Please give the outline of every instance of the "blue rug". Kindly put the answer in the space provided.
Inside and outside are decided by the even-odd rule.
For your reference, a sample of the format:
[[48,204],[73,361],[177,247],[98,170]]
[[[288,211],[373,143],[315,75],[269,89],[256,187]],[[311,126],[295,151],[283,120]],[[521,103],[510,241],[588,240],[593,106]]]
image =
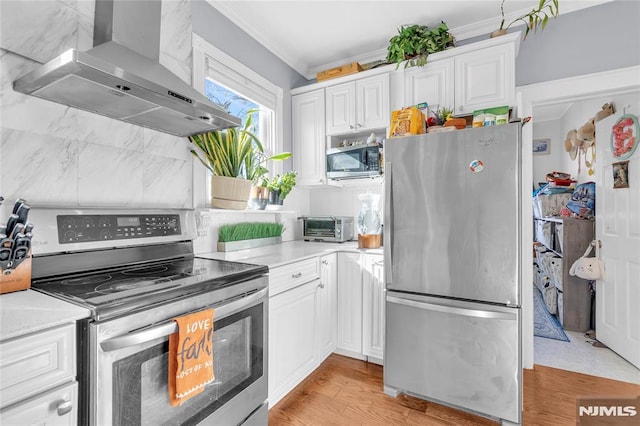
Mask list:
[[563,330],[559,320],[553,315],[548,312],[540,290],[535,285],[533,290],[534,306],[534,335],[540,337],[564,341],[570,341]]

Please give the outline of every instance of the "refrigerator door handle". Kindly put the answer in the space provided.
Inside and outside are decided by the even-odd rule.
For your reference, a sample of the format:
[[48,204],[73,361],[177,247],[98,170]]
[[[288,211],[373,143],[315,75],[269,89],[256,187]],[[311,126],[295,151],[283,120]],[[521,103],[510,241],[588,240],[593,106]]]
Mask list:
[[392,182],[392,162],[386,162],[384,170],[385,170],[385,189],[384,187],[385,195],[384,224],[383,237],[385,248],[384,247],[385,281],[386,286],[392,283],[392,273],[393,265],[392,261],[393,237],[391,233],[391,229],[393,224],[393,205]]
[[390,302],[425,310],[434,311],[459,315],[492,319],[517,320],[517,313],[490,311],[491,310],[468,309],[430,303],[406,299],[387,295],[387,301]]

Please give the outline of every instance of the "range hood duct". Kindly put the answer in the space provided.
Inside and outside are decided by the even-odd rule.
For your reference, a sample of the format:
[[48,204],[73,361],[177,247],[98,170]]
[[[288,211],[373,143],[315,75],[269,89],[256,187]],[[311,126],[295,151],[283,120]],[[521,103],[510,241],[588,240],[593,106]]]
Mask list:
[[161,1],[96,0],[94,31],[94,47],[86,52],[70,49],[33,71],[14,81],[13,86],[16,91],[173,135],[182,137],[240,125],[240,119],[227,113],[191,87],[159,63]]

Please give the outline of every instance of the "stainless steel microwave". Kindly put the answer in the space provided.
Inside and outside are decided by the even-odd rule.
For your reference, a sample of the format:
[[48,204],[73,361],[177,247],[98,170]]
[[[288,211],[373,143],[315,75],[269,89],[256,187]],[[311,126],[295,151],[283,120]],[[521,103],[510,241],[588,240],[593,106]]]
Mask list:
[[343,179],[363,177],[374,177],[382,174],[382,170],[380,166],[380,146],[374,142],[370,144],[360,145],[328,149],[326,157],[327,161],[327,178],[334,179]]
[[317,216],[315,217],[300,217],[303,221],[303,240],[309,241],[343,242],[352,240],[354,235],[354,221],[353,217],[339,216]]

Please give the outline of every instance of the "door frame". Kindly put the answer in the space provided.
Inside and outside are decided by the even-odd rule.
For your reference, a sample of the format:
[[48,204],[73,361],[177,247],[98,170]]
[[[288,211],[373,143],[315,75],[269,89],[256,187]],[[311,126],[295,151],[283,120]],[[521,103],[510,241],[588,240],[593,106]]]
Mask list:
[[[517,87],[516,93],[518,117],[533,117],[533,111],[535,107],[578,101],[604,96],[620,94],[640,89],[640,65],[566,78]],[[522,223],[522,242],[521,259],[522,271],[521,278],[523,283],[533,283],[533,258],[531,245],[533,240],[533,231],[531,226],[527,226],[532,217],[531,180],[526,177],[532,177],[532,170],[533,158],[532,154],[533,122],[522,127],[522,192],[523,196],[521,201]],[[522,368],[532,369],[534,361],[533,316],[533,285],[522,285]]]

